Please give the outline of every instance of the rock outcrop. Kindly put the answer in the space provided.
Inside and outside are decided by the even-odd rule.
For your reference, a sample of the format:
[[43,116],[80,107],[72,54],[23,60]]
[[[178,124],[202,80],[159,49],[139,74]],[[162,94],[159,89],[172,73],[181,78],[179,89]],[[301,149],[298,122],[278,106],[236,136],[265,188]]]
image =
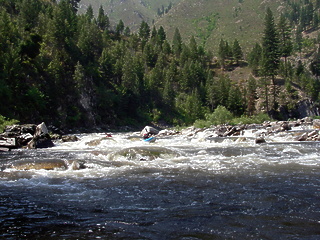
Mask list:
[[38,124],[40,125],[31,124],[17,125],[7,126],[4,133],[0,134],[0,146],[8,149],[19,148],[29,148],[33,149],[38,148],[46,148],[54,146],[45,123]]

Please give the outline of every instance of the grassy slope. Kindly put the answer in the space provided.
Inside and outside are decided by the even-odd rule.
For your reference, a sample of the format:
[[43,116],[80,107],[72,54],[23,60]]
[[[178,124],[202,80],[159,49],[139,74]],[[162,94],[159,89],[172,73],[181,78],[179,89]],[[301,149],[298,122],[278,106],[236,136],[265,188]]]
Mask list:
[[157,10],[162,7],[162,5],[166,8],[170,2],[175,3],[182,0],[156,0],[158,1],[150,0],[82,0],[80,3],[81,7],[80,12],[85,12],[86,8],[91,4],[96,14],[100,6],[104,6],[103,7],[110,20],[112,25],[116,25],[120,19],[124,22],[125,26],[129,26],[132,31],[136,31],[140,25],[143,20],[151,25],[157,18]]
[[162,25],[165,29],[170,40],[176,27],[179,28],[181,34],[185,41],[189,40],[191,35],[197,36],[198,43],[204,43],[207,48],[216,51],[221,38],[232,43],[234,39],[238,39],[245,52],[252,47],[253,44],[261,39],[261,35],[263,30],[264,18],[267,6],[271,8],[276,16],[278,15],[282,1],[269,1],[243,0],[243,3],[239,3],[239,0],[183,0],[180,4],[176,5],[174,9],[156,23],[158,26]]
[[[271,8],[277,17],[284,0],[242,0],[242,4],[240,0],[142,0],[82,0],[80,12],[84,12],[87,6],[91,4],[96,14],[101,4],[109,17],[113,26],[116,25],[121,18],[125,25],[130,27],[132,31],[136,31],[140,25],[142,20],[146,21],[151,27],[154,21],[157,26],[162,25],[165,29],[169,40],[171,40],[176,27],[179,28],[181,34],[184,40],[188,41],[191,35],[195,36],[199,44],[203,44],[207,48],[216,52],[217,46],[221,38],[230,41],[230,45],[236,37],[246,53],[248,49],[250,49],[255,42],[260,40],[263,29],[264,18],[267,6]],[[164,16],[159,18],[157,15],[157,9],[163,6],[166,8],[171,1],[174,5],[170,12]]]

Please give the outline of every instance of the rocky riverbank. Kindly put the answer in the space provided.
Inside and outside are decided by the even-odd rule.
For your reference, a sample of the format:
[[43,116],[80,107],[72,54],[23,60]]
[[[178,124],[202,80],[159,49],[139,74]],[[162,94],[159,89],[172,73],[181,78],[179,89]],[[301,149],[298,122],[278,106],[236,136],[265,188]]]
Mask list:
[[[320,141],[320,120],[307,117],[307,118],[295,120],[296,121],[276,121],[272,122],[268,121],[261,124],[250,124],[236,125],[236,126],[224,124],[222,125],[212,126],[208,128],[201,128],[189,127],[184,129],[180,131],[170,130],[165,129],[160,131],[158,135],[163,136],[181,134],[189,138],[198,138],[200,137],[204,139],[216,138],[217,139],[222,138],[235,137],[239,137],[243,136],[244,131],[249,130],[252,132],[256,143],[264,143],[268,137],[273,136],[276,134],[280,134],[283,136],[290,133],[292,135],[293,133],[292,141]],[[292,133],[291,130],[300,127],[300,131]]]
[[[181,130],[163,129],[159,129],[157,136],[161,137],[179,135],[183,135],[188,138],[196,138],[200,137],[204,139],[214,139],[233,137],[242,137],[245,130],[251,130],[254,134],[253,134],[256,143],[264,143],[268,137],[281,133],[282,135],[289,134],[290,130],[296,127],[301,127],[301,130],[293,136],[293,141],[320,141],[320,120],[308,117],[303,119],[299,119],[294,121],[283,121],[265,122],[261,124],[246,124],[233,126],[225,124],[223,125],[212,126],[209,128],[201,128],[189,127]],[[32,124],[17,125],[7,126],[4,132],[0,136],[0,151],[9,151],[15,148],[27,148],[31,149],[40,148],[46,148],[54,146],[54,141],[59,140],[64,142],[71,141],[77,141],[78,139],[75,135],[69,134],[55,134],[48,130],[44,122],[38,125]]]

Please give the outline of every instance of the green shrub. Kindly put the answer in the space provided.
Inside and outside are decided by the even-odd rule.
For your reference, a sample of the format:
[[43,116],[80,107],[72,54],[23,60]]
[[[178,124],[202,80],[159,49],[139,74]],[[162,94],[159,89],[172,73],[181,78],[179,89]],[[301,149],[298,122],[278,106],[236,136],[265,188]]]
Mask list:
[[7,118],[1,115],[0,116],[0,132],[2,133],[4,130],[6,126],[15,124],[19,122],[18,120],[11,119],[7,119]]
[[270,121],[272,120],[268,115],[264,113],[262,113],[252,116],[242,116],[238,118],[234,118],[231,123],[232,124],[234,125],[239,124],[250,124],[257,123],[255,124],[263,123],[265,121]]
[[211,124],[207,121],[205,120],[199,119],[201,120],[196,120],[194,124],[194,127],[199,128],[203,128],[210,127]]
[[209,114],[206,114],[206,119],[204,120],[200,119],[196,121],[195,120],[194,126],[198,128],[202,128],[209,127],[212,125],[227,124],[235,125],[240,124],[252,124],[254,123],[259,124],[264,122],[265,121],[269,121],[273,120],[267,115],[268,114],[262,113],[252,116],[246,116],[244,115],[240,117],[235,118],[231,112],[227,110],[224,106],[218,106],[213,113]]
[[200,128],[209,127],[212,125],[216,125],[230,123],[230,121],[234,118],[233,114],[229,111],[223,106],[218,106],[214,111],[213,113],[205,115],[206,119],[204,120],[196,120],[194,124],[194,126]]
[[207,114],[206,116],[206,120],[210,122],[210,123],[214,125],[225,124],[230,123],[230,122],[234,117],[232,113],[223,106],[218,106],[214,111],[212,114]]

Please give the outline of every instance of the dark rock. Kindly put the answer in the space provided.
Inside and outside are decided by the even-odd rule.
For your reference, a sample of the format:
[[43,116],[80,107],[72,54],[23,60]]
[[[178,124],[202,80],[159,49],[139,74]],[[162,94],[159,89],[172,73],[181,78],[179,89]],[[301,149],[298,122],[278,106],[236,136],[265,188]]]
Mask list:
[[9,133],[19,135],[28,133],[32,135],[34,135],[36,129],[36,125],[34,124],[24,124],[22,125],[16,125],[6,126],[5,131],[5,133]]
[[282,131],[288,131],[292,129],[288,122],[282,122],[280,125]]
[[42,122],[42,123],[36,126],[35,132],[33,137],[31,141],[28,142],[27,147],[31,149],[40,148],[46,148],[53,147],[54,145],[48,132],[48,130],[44,122]]
[[40,148],[46,148],[53,147],[54,145],[49,134],[42,134],[41,136],[37,136],[32,139],[28,144],[27,147],[31,149]]
[[257,144],[266,143],[265,139],[263,137],[259,137],[255,139],[255,143]]

